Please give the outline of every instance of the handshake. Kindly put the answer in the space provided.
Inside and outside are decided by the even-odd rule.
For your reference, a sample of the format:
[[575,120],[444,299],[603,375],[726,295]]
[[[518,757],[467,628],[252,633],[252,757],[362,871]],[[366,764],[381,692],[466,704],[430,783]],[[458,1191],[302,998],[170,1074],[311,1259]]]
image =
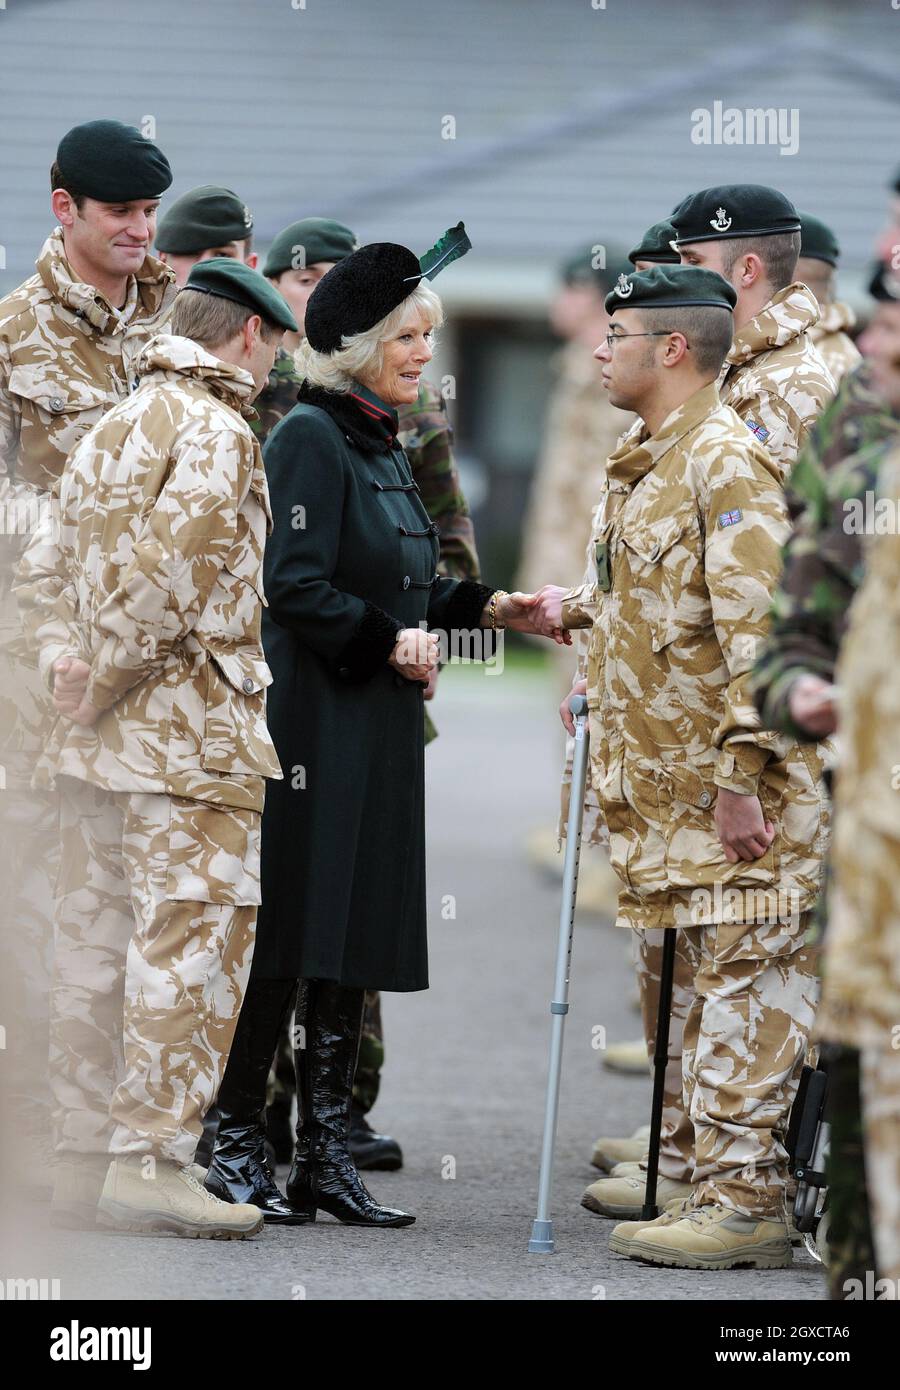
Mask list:
[[[567,590],[561,586],[546,585],[534,594],[502,594],[497,601],[494,616],[496,626],[550,639],[561,645],[571,645],[571,634],[561,626],[562,599]],[[429,682],[437,668],[440,655],[439,636],[419,628],[412,628],[399,631],[389,664],[409,681]],[[482,627],[490,626],[489,605],[482,613]]]

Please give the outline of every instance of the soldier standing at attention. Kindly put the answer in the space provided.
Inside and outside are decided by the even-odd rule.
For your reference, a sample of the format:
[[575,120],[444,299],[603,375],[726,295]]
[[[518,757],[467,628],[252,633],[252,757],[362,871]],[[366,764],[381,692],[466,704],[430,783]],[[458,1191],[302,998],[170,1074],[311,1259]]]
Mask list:
[[50,1101],[46,1074],[53,890],[58,854],[55,795],[31,789],[31,778],[52,717],[48,693],[23,649],[19,615],[10,589],[14,570],[28,538],[46,512],[50,494],[72,449],[106,412],[134,389],[138,354],[169,312],[175,295],[171,272],[149,253],[160,197],[173,178],[165,155],[135,129],[112,120],[97,120],[73,128],[61,140],[50,174],[52,212],[58,223],[41,250],[34,275],[0,301],[0,628],[0,763],[5,781],[0,796],[0,877],[4,890],[10,969],[4,982],[9,1068],[16,1094],[6,1095],[16,1119],[11,1126],[27,1182],[41,1184],[50,1148]]
[[[818,893],[826,814],[818,788],[821,760],[795,742],[762,730],[745,687],[775,587],[788,523],[778,467],[719,395],[716,382],[731,341],[735,292],[719,275],[691,267],[659,267],[623,278],[608,299],[610,338],[598,351],[611,399],[644,420],[642,435],[629,437],[608,461],[596,586],[559,597],[565,627],[591,626],[588,675],[575,689],[588,695],[592,770],[620,886],[618,924],[644,931],[678,927],[678,951],[692,972],[693,999],[684,1028],[682,1124],[694,1135],[687,1162],[661,1165],[660,1200],[688,1202],[647,1225],[637,1220],[615,1228],[611,1248],[632,1258],[692,1268],[783,1267],[792,1261],[784,1207],[788,1159],[779,1138],[796,1092],[818,993],[814,954],[804,944],[809,915]],[[636,1176],[595,1182],[595,1209],[607,1215],[639,1215],[645,1180]]]
[[282,331],[296,323],[282,298],[256,271],[222,257],[196,266],[176,303],[167,331],[148,344],[140,360],[141,387],[105,417],[75,449],[59,485],[59,514],[38,531],[24,555],[16,588],[29,640],[59,713],[37,774],[60,791],[62,862],[57,888],[53,1003],[54,1083],[63,1178],[53,1196],[57,1220],[187,1235],[243,1237],[262,1225],[257,1209],[220,1203],[205,1192],[191,1166],[202,1118],[220,1087],[250,966],[259,889],[259,837],[265,778],[282,776],[265,720],[265,690],[271,679],[261,644],[263,548],[272,517],[260,449],[242,413],[267,378]]
[[221,257],[233,258],[253,268],[257,268],[258,256],[252,249],[253,218],[247,206],[229,189],[214,185],[203,185],[189,191],[173,203],[159,223],[155,243],[156,252],[164,263],[171,267],[179,288],[185,284],[194,264],[203,260]]
[[795,277],[813,291],[820,308],[820,319],[809,331],[809,336],[822,357],[838,386],[847,372],[859,364],[861,359],[859,351],[847,333],[856,326],[856,315],[849,305],[834,298],[836,268],[839,262],[840,250],[835,234],[825,223],[808,214],[800,214],[801,228],[801,248]]
[[671,215],[682,263],[718,271],[736,290],[733,343],[727,357],[719,389],[723,402],[732,406],[786,474],[814,423],[835,392],[835,381],[808,335],[821,316],[814,293],[795,278],[800,246],[800,219],[792,203],[776,189],[758,185],[717,186],[686,197]]
[[655,224],[648,229],[638,245],[629,252],[628,259],[636,270],[644,270],[658,264],[680,264],[680,254],[671,246],[675,233],[671,221],[665,220]]

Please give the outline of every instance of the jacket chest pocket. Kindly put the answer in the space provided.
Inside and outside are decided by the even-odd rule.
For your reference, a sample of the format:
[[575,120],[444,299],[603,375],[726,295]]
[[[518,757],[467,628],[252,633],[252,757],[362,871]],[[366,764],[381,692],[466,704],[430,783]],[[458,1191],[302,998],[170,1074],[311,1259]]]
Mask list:
[[280,776],[280,765],[266,725],[265,710],[265,690],[273,679],[264,658],[251,652],[214,650],[207,647],[207,683],[204,727],[200,761],[204,769],[229,774]]
[[653,524],[624,525],[618,537],[618,555],[626,561],[630,575],[630,600],[638,605],[641,617],[650,630],[652,651],[657,652],[674,642],[694,637],[711,626],[712,616],[703,563],[703,539],[698,519],[693,509],[686,509]]
[[19,397],[23,428],[29,420],[40,428],[61,455],[67,456],[86,433],[121,397],[112,390],[104,391],[92,383],[73,378],[69,379],[49,375],[40,367],[16,367],[10,374],[8,388],[10,394]]

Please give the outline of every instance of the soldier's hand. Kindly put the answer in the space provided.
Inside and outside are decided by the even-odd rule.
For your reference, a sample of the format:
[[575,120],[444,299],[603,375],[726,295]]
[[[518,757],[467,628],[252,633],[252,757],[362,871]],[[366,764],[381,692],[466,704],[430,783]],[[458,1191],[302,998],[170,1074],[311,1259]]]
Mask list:
[[810,733],[822,738],[834,733],[837,727],[836,687],[818,676],[810,674],[798,677],[790,687],[788,702],[791,716],[795,723]]
[[574,683],[572,689],[559,706],[559,714],[565,728],[570,735],[574,735],[575,729],[574,719],[569,706],[569,700],[576,695],[586,696],[587,678],[581,678]]
[[765,821],[758,797],[734,792],[719,787],[716,803],[714,818],[717,833],[729,863],[757,860],[765,853],[774,838],[775,830],[771,823]]
[[53,666],[54,679],[53,688],[53,700],[57,711],[71,716],[81,703],[87,688],[91,669],[89,665],[78,658],[67,656],[58,659]]
[[498,604],[498,619],[504,625],[514,630],[550,638],[560,645],[571,645],[571,634],[561,626],[561,598],[568,591],[558,586],[544,586],[537,594],[529,595],[518,592],[504,596]]
[[94,725],[100,717],[102,711],[85,698],[83,698],[77,708],[69,717],[76,723],[85,727],[90,727]]
[[422,683],[427,681],[432,672],[437,668],[439,657],[439,640],[436,634],[429,633],[420,628],[403,629],[398,633],[396,643],[392,653],[388,659],[391,666],[408,680]]

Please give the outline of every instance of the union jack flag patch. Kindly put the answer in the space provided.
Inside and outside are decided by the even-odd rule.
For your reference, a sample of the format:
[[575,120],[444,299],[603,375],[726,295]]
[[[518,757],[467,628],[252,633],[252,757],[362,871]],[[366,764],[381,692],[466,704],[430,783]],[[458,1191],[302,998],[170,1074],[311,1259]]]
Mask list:
[[735,509],[719,515],[718,520],[718,526],[722,528],[736,524],[742,520],[742,509]]
[[769,439],[770,431],[760,424],[752,420],[747,420],[746,423],[748,427],[760,441],[764,443]]

